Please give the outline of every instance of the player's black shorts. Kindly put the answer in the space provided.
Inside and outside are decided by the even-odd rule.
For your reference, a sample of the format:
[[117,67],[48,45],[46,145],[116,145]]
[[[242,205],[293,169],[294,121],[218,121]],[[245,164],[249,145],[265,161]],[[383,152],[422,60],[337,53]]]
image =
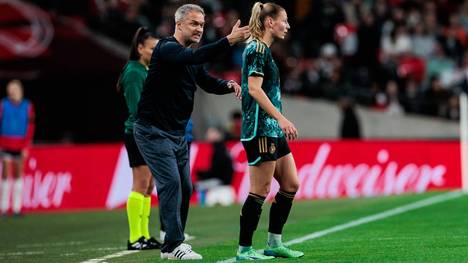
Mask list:
[[254,166],[258,165],[263,162],[268,161],[275,161],[288,154],[291,152],[285,137],[278,137],[280,138],[259,136],[260,137],[255,137],[249,141],[242,141],[242,143],[246,152],[249,166]]
[[125,133],[125,137],[124,139],[126,150],[127,150],[130,167],[135,167],[143,165],[147,165],[143,158],[136,144],[133,134],[129,134]]
[[22,156],[22,152],[20,151],[5,150],[3,149],[4,150],[0,150],[0,157],[4,159],[6,159],[19,160]]

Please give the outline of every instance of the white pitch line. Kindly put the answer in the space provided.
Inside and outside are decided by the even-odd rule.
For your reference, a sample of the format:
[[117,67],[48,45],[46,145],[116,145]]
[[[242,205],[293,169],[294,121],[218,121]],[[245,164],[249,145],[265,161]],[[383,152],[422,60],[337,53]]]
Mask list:
[[36,255],[40,255],[46,253],[43,251],[31,251],[29,252],[12,252],[0,253],[0,258],[3,257],[10,257],[25,256]]
[[86,242],[80,241],[71,241],[67,242],[63,242],[45,243],[25,244],[23,244],[17,245],[17,248],[24,248],[41,247],[49,247],[68,246],[72,246],[81,245],[85,243]]
[[138,250],[126,250],[122,251],[112,254],[102,257],[94,259],[87,260],[80,263],[98,263],[105,260],[113,258],[122,257],[122,256],[134,253],[139,252]]
[[[337,232],[368,223],[384,219],[413,210],[443,202],[463,196],[464,192],[460,192],[451,192],[439,195],[418,201],[405,205],[388,210],[383,212],[368,216],[342,224],[320,231],[312,233],[302,237],[285,242],[285,245],[292,245],[300,243],[328,235]],[[228,258],[230,259],[216,262],[219,263],[232,263],[236,261],[235,258]]]
[[82,249],[79,251],[83,252],[94,251],[106,251],[113,250],[113,251],[122,249],[124,247],[120,246],[118,247],[109,247],[93,248]]

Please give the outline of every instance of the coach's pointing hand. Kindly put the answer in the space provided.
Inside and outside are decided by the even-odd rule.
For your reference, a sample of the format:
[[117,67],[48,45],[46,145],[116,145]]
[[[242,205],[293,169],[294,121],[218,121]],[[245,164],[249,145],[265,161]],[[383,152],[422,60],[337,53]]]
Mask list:
[[234,94],[236,98],[240,100],[242,98],[241,93],[241,89],[240,85],[236,82],[232,80],[231,79],[228,83],[228,88],[232,89]]
[[240,20],[237,20],[236,24],[233,26],[232,31],[227,37],[228,40],[231,46],[235,44],[246,40],[250,35],[249,27],[248,26],[240,27]]

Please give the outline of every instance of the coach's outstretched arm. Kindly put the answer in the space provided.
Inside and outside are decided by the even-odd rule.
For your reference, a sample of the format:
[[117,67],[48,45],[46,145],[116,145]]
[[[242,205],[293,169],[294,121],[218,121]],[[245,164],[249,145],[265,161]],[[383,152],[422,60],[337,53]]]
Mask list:
[[229,81],[213,77],[207,72],[205,68],[201,67],[197,75],[197,82],[202,89],[209,93],[220,95],[222,95],[230,93],[234,93],[235,96],[240,99],[241,91],[241,87],[234,81]]
[[211,61],[224,52],[232,46],[247,39],[250,35],[248,26],[240,27],[240,20],[238,20],[234,26],[231,33],[227,36],[213,43],[205,45],[196,49],[185,47],[179,43],[175,42],[164,42],[157,48],[156,52],[158,52],[160,58],[168,62],[186,64],[202,64]]

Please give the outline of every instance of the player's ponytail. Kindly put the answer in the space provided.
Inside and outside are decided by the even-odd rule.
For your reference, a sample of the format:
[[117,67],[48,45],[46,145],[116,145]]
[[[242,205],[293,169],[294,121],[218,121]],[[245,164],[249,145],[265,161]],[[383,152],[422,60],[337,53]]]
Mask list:
[[152,33],[145,27],[139,27],[136,32],[132,40],[130,50],[129,56],[129,60],[139,60],[140,56],[139,52],[138,51],[138,47],[140,44],[143,45],[145,41],[149,38],[156,38],[153,33]]
[[265,27],[264,22],[266,17],[272,17],[274,20],[280,12],[285,9],[274,3],[266,3],[264,4],[260,2],[256,2],[252,8],[251,15],[249,22],[249,27],[251,35],[251,39],[260,39],[265,32]]
[[258,38],[262,37],[264,29],[263,21],[260,20],[261,12],[263,8],[263,4],[259,2],[256,2],[252,8],[251,15],[249,22],[249,27],[252,38]]
[[[156,36],[145,27],[139,27],[135,33],[132,40],[131,44],[130,49],[128,60],[132,61],[137,61],[139,60],[141,55],[138,51],[138,46],[140,45],[144,45],[144,43],[147,39],[152,38],[156,38]],[[120,73],[119,79],[116,85],[117,92],[120,92],[122,88],[120,84],[121,75]]]

